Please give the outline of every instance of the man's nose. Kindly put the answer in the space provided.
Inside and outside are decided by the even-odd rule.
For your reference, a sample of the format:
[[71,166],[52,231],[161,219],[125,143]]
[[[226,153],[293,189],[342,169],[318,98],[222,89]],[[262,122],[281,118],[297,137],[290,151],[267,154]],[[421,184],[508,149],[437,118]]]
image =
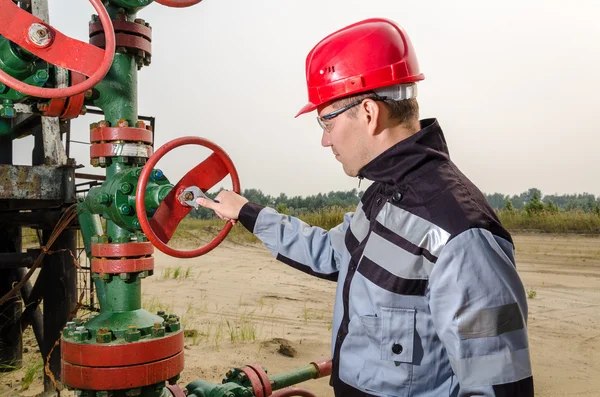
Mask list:
[[321,141],[321,145],[324,147],[330,147],[331,145],[330,136],[328,132],[324,131],[323,132]]

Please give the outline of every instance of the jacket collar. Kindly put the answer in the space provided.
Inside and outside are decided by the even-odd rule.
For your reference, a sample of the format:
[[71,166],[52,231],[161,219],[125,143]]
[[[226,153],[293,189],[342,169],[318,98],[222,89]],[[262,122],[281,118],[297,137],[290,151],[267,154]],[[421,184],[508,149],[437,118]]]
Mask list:
[[414,178],[419,170],[425,169],[427,164],[436,162],[449,160],[449,152],[442,129],[436,119],[425,119],[420,122],[421,130],[409,137],[392,146],[362,168],[357,177],[388,184],[400,184]]

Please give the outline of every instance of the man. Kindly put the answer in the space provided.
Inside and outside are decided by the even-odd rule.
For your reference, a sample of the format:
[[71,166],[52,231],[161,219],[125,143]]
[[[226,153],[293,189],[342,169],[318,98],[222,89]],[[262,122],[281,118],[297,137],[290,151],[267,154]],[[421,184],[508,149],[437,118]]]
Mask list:
[[526,325],[527,307],[525,292],[516,270],[512,240],[479,190],[451,162],[442,130],[435,119],[419,121],[415,82],[423,79],[409,38],[399,26],[389,20],[369,19],[344,28],[323,39],[308,55],[306,65],[309,102],[298,115],[317,109],[319,125],[323,128],[322,145],[330,148],[348,176],[373,180],[354,213],[346,215],[343,224],[327,231],[253,203],[232,192],[224,191],[217,196],[218,204],[199,199],[199,204],[214,210],[221,218],[240,222],[261,239],[277,259],[304,272],[338,282],[333,323],[333,366],[332,383],[336,396],[413,396],[417,397],[462,396],[530,397],[534,394]]

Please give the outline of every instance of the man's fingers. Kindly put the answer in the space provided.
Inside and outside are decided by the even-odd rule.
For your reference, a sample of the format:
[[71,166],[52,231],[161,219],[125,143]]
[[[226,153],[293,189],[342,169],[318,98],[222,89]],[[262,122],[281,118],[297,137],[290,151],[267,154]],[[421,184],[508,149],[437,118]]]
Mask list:
[[209,209],[216,210],[216,207],[218,207],[214,204],[218,204],[218,202],[214,202],[210,200],[208,200],[204,198],[197,198],[196,201],[197,204],[201,206]]

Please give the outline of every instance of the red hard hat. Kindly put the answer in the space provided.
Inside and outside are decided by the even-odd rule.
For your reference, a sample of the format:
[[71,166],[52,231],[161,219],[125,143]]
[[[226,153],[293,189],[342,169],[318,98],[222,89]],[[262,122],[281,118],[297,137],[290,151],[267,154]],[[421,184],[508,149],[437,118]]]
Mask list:
[[319,106],[332,100],[366,91],[388,86],[413,83],[425,79],[419,70],[418,62],[408,35],[398,24],[386,19],[375,18],[358,22],[331,34],[318,43],[309,53],[306,60],[306,76],[309,102],[299,112],[296,116],[315,110]]

